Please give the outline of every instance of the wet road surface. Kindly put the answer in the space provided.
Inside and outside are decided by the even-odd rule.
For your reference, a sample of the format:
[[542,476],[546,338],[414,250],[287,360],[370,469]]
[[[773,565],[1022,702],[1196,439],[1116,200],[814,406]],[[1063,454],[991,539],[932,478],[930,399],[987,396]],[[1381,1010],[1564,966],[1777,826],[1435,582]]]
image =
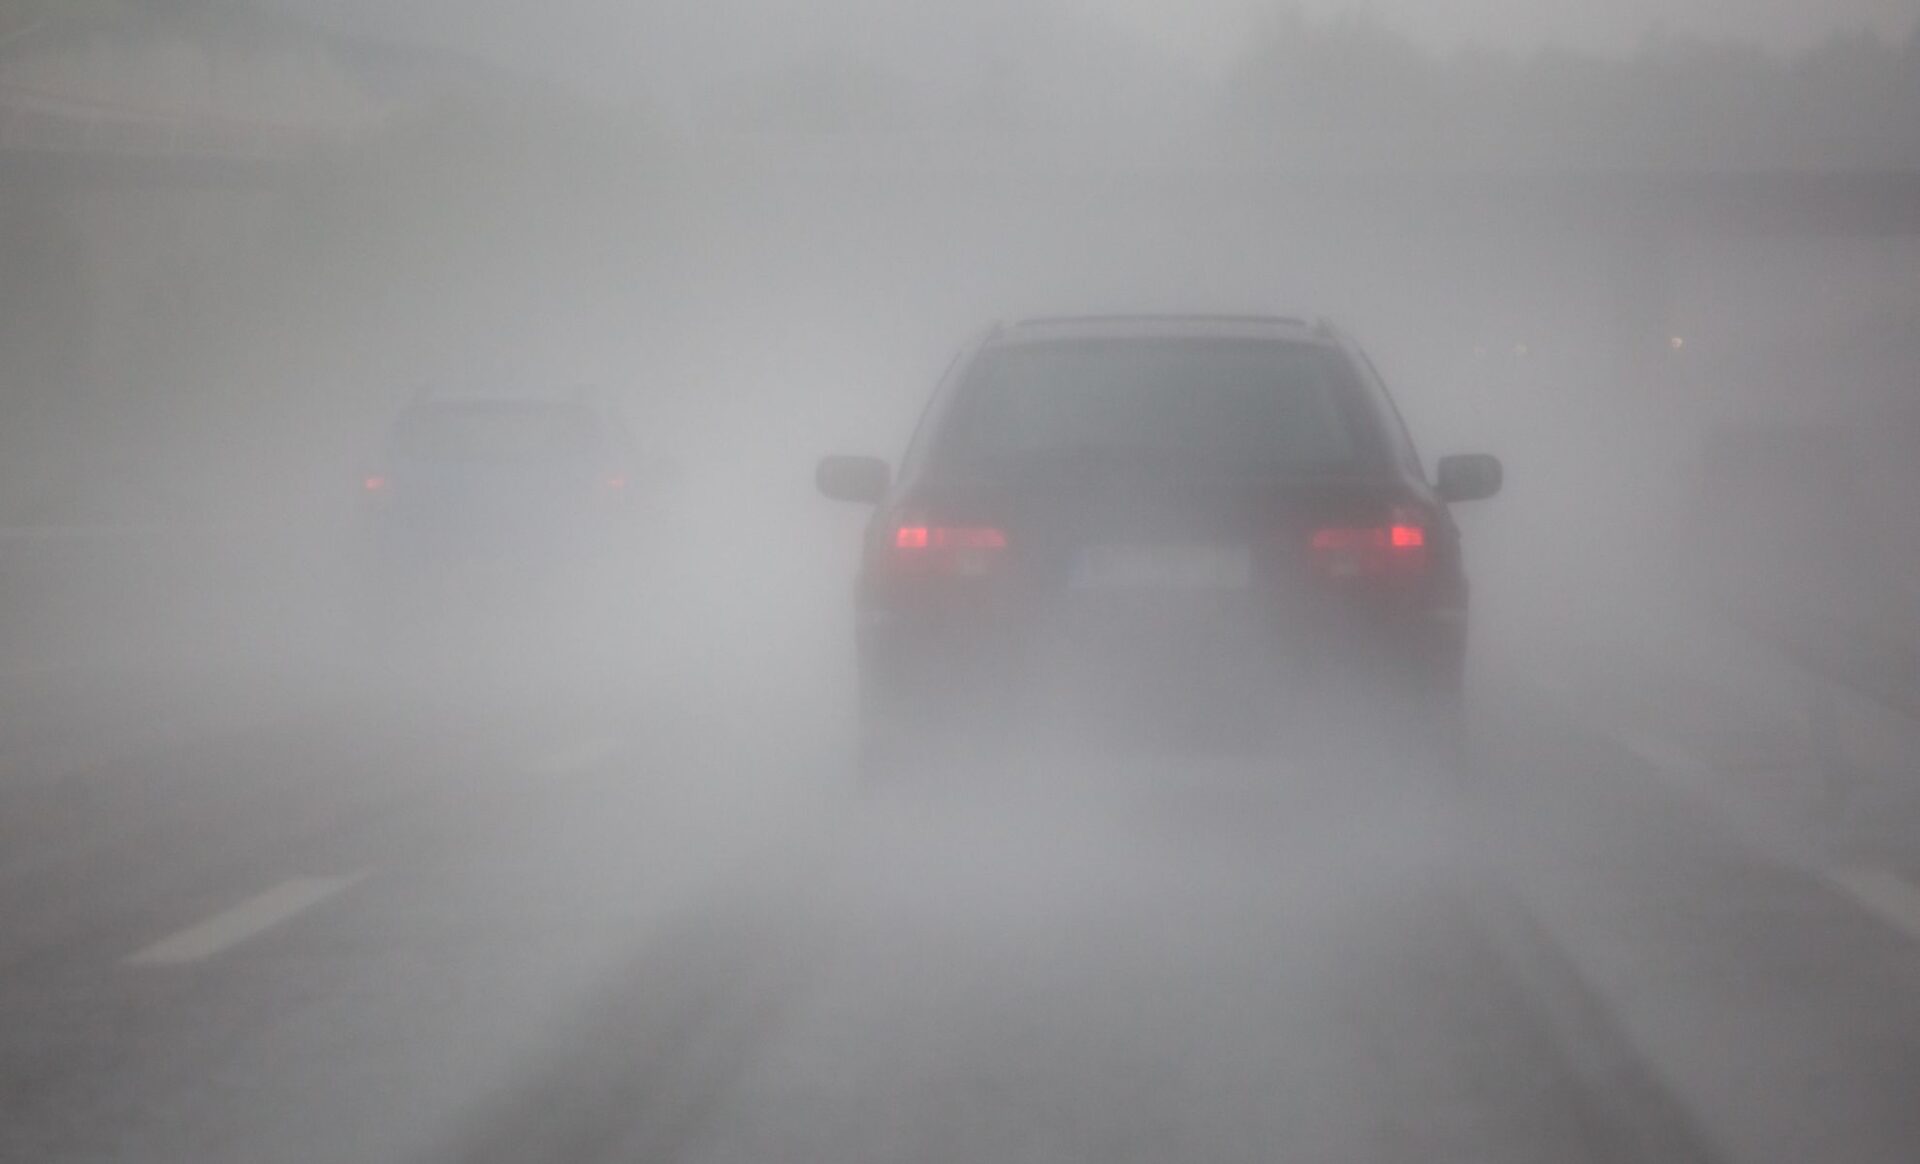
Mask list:
[[1167,756],[1025,766],[857,793],[839,733],[780,702],[722,704],[697,690],[435,696],[337,688],[277,717],[195,731],[114,733],[157,712],[136,699],[7,758],[0,794],[0,1158],[24,1160],[1351,1161],[1910,1161],[1920,1128],[1920,869],[1897,850],[1759,840],[1633,750],[1516,678],[1482,690],[1477,763],[1451,776],[1365,754],[1262,760]]

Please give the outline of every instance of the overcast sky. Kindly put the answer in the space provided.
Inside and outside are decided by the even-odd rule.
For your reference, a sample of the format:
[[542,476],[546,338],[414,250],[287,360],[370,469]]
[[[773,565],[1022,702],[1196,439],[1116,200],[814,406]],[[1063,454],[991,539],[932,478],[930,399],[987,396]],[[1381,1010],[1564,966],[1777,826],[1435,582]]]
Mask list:
[[1449,49],[1471,41],[1521,49],[1552,43],[1599,53],[1628,52],[1651,28],[1756,41],[1781,51],[1805,47],[1837,29],[1873,28],[1890,37],[1905,37],[1920,18],[1920,0],[1298,0],[982,0],[540,0],[272,0],[290,7],[446,44],[606,89],[620,89],[634,73],[681,74],[678,85],[705,74],[751,69],[792,51],[838,46],[855,55],[887,60],[910,71],[962,68],[999,45],[1037,42],[1042,55],[1062,20],[1085,16],[1111,34],[1134,36],[1158,50],[1203,68],[1229,61],[1272,13],[1294,7],[1313,15],[1361,11],[1432,46]]

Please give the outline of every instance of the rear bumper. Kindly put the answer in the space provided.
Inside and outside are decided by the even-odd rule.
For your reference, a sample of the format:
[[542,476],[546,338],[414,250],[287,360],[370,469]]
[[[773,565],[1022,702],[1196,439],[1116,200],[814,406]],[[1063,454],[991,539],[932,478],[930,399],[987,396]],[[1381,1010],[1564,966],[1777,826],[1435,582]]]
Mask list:
[[891,611],[863,611],[858,629],[863,704],[868,714],[891,719],[974,722],[990,729],[1025,720],[1194,718],[1220,712],[1276,718],[1311,717],[1382,700],[1452,701],[1460,685],[1467,630],[1464,612],[1443,609],[1355,612],[1335,608],[1284,618],[1222,612],[1129,618],[1122,612],[991,621],[952,615],[914,617]]

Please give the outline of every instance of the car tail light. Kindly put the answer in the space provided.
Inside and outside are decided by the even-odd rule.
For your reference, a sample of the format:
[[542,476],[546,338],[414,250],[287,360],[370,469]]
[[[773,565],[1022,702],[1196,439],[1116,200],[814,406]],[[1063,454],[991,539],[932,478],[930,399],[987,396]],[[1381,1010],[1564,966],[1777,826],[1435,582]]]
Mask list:
[[379,495],[387,493],[391,487],[391,481],[387,476],[380,474],[370,474],[362,478],[362,493],[369,495]]
[[1390,576],[1422,573],[1428,565],[1428,535],[1426,523],[1419,511],[1397,506],[1382,525],[1328,527],[1317,530],[1312,536],[1310,546],[1311,561],[1316,572],[1334,578]]
[[896,527],[891,540],[890,557],[896,567],[909,572],[944,573],[968,575],[987,573],[1008,547],[1004,530],[990,525],[944,525],[910,522]]
[[895,535],[896,549],[910,551],[939,550],[1002,550],[1006,548],[1006,539],[1003,531],[995,527],[983,526],[938,526],[911,525],[898,528]]
[[613,472],[602,475],[601,484],[606,491],[617,492],[625,490],[629,483],[629,476],[622,472]]

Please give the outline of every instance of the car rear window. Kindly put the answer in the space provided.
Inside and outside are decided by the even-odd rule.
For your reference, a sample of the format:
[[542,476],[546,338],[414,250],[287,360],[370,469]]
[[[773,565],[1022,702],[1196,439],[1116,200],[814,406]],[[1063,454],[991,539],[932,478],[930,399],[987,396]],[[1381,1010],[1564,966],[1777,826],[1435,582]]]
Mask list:
[[1341,353],[1325,345],[1272,340],[1102,338],[1017,345],[983,351],[957,401],[941,457],[963,465],[1086,453],[1134,454],[1233,466],[1326,469],[1352,466],[1360,457],[1352,373]]
[[571,406],[439,405],[415,408],[403,416],[394,435],[394,454],[407,459],[442,461],[546,461],[587,459],[601,448],[601,435],[591,412]]

